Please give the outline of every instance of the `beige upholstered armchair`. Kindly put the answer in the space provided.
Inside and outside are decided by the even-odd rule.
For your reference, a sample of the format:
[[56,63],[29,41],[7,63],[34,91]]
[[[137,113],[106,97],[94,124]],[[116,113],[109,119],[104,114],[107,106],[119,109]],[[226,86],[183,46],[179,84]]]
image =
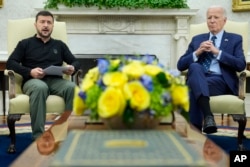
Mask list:
[[[210,103],[211,111],[214,113],[218,113],[222,114],[222,118],[223,118],[223,114],[232,115],[234,121],[237,121],[239,125],[238,130],[238,148],[239,150],[243,150],[245,149],[242,143],[242,139],[246,136],[244,136],[244,132],[246,124],[245,107],[245,101],[244,103],[245,95],[245,88],[246,76],[250,76],[248,71],[244,71],[238,74],[239,78],[239,96],[229,95],[212,96],[210,99]],[[245,55],[247,55],[248,49],[248,39],[249,27],[248,22],[236,22],[228,20],[225,26],[225,31],[230,32],[236,33],[242,35],[243,39],[243,47]],[[190,25],[190,30],[189,39],[191,40],[192,37],[198,34],[204,33],[208,33],[209,31],[207,27],[207,23],[202,23],[200,24],[196,24]]]
[[[30,114],[29,103],[29,96],[22,93],[21,85],[22,83],[22,76],[18,74],[13,71],[5,69],[5,75],[7,75],[9,79],[9,107],[7,121],[10,133],[11,142],[8,151],[10,153],[14,153],[15,151],[16,136],[15,131],[15,122],[20,120],[22,114]],[[8,46],[8,54],[10,55],[16,46],[19,41],[25,38],[32,36],[36,33],[35,26],[34,28],[35,19],[31,18],[26,18],[28,19],[10,20],[8,22],[8,38],[7,42]],[[46,103],[47,113],[56,113],[60,114],[64,111],[65,105],[63,98],[55,95],[50,95],[48,98]],[[57,22],[55,21],[54,25],[54,29],[52,35],[53,38],[62,40],[67,44],[67,39],[66,24],[63,22]],[[75,80],[78,85],[80,80],[81,71],[78,71],[75,75],[74,82]],[[68,79],[73,79],[69,76],[65,75],[64,78],[70,80]]]

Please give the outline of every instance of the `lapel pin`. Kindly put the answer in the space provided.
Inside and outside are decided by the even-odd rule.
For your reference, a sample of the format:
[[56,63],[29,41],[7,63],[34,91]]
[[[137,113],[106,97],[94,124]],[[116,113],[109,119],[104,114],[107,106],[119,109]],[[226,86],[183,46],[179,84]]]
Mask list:
[[228,41],[228,39],[223,40],[226,41]]

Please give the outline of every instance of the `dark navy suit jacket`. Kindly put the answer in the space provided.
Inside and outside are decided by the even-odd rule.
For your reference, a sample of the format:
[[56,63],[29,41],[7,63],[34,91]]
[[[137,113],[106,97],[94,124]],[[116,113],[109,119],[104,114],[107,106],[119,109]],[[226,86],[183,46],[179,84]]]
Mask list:
[[[246,63],[244,53],[242,47],[242,36],[238,35],[239,34],[229,33],[224,31],[223,37],[222,38],[221,45],[219,49],[222,51],[221,56],[219,63],[221,70],[222,75],[233,94],[238,95],[238,81],[237,72],[243,71],[246,67]],[[179,60],[177,64],[177,66],[178,70],[183,71],[187,70],[189,67],[190,63],[195,63],[193,59],[193,52],[198,49],[198,48],[202,42],[208,40],[209,38],[209,33],[205,33],[207,34],[201,34],[193,37],[191,43],[190,43],[186,52]],[[202,54],[206,54],[208,53],[204,53]]]

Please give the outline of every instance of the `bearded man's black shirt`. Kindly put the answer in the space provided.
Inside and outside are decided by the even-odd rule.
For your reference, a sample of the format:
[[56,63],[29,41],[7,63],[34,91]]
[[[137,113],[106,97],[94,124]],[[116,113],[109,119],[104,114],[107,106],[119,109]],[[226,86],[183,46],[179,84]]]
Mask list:
[[31,79],[30,73],[33,68],[35,68],[39,67],[43,69],[44,69],[52,65],[59,66],[61,66],[65,61],[68,65],[69,64],[74,66],[76,72],[80,68],[80,64],[71,52],[65,43],[60,40],[57,40],[52,38],[48,41],[45,44],[39,37],[38,39],[35,34],[35,36],[19,41],[16,47],[10,56],[7,62],[6,67],[7,69],[12,70],[18,73],[23,76],[24,82],[30,79]]

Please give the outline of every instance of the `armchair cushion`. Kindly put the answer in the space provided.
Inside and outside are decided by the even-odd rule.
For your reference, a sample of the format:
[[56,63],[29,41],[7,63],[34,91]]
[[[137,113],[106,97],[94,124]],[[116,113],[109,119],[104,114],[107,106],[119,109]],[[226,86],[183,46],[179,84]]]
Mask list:
[[218,96],[211,96],[210,98],[210,102],[211,112],[212,110],[214,114],[215,113],[230,114],[244,114],[245,109],[245,105],[243,100],[239,98],[237,97],[239,96],[229,95],[222,95]]
[[[29,96],[28,96],[24,94],[17,94],[15,98],[9,99],[9,109],[10,113],[8,114],[23,114],[27,113],[27,115],[30,111],[29,102]],[[48,113],[55,113],[60,114],[63,110],[64,112],[65,104],[64,99],[59,96],[53,95],[49,95],[48,99],[47,97],[46,106],[47,110],[45,111]]]

